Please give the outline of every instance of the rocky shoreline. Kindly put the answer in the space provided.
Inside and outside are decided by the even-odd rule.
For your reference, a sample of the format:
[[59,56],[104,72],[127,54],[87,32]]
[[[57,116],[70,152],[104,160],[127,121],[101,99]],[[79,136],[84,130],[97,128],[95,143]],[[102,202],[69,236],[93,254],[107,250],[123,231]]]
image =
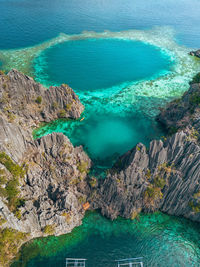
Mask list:
[[94,207],[100,209],[103,215],[115,220],[118,215],[127,218],[135,218],[141,211],[146,212],[162,211],[170,215],[181,216],[200,223],[200,134],[200,74],[197,74],[191,82],[189,90],[179,99],[173,101],[164,109],[158,115],[157,120],[168,130],[169,135],[161,140],[155,140],[151,142],[149,149],[140,143],[135,147],[120,157],[116,164],[109,171],[105,180],[101,181],[96,195],[91,201]]
[[[16,70],[12,70],[6,75],[1,72],[0,79],[0,110],[1,114],[0,123],[1,130],[0,135],[0,216],[2,235],[15,235],[17,231],[26,235],[25,240],[41,236],[52,234],[58,235],[68,233],[75,227],[81,224],[84,213],[83,204],[86,202],[87,196],[82,189],[83,187],[85,192],[87,187],[86,178],[88,171],[91,166],[91,161],[81,146],[75,148],[71,143],[67,137],[62,134],[56,133],[44,137],[37,140],[33,140],[32,133],[33,128],[43,122],[47,122],[54,119],[65,118],[77,119],[81,114],[84,108],[76,95],[71,88],[66,85],[62,85],[59,87],[51,87],[47,90],[31,78],[22,74]],[[14,254],[4,251],[4,257],[0,258],[3,262],[7,255],[8,261],[0,263],[6,266]]]
[[35,237],[51,235],[59,235],[69,233],[75,227],[81,224],[86,209],[100,209],[102,214],[114,220],[117,216],[134,219],[141,212],[153,212],[158,210],[172,215],[183,216],[194,221],[200,222],[200,145],[199,141],[200,121],[200,83],[199,76],[194,77],[189,89],[181,99],[171,102],[160,114],[157,119],[168,129],[170,135],[160,140],[151,141],[149,150],[141,143],[123,155],[107,173],[105,180],[98,180],[94,177],[90,177],[89,173],[92,163],[82,147],[74,147],[68,138],[62,134],[56,132],[33,141],[32,130],[42,122],[48,122],[59,118],[78,119],[84,109],[77,96],[69,86],[63,85],[46,89],[31,78],[15,70],[11,70],[7,75],[0,73],[0,175],[0,238],[7,233],[11,234],[14,240],[19,235],[18,241],[10,253],[6,248],[11,240],[4,239],[4,243],[0,242],[5,257],[0,258],[0,262],[3,266],[7,266],[22,243]]

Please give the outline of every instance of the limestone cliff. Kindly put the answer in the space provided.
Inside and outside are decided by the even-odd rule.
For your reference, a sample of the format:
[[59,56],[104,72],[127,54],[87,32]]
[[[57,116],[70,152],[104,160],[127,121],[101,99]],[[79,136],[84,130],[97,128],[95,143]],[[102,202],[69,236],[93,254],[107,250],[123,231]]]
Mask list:
[[158,210],[165,212],[172,215],[183,216],[192,220],[200,222],[200,147],[199,142],[200,120],[200,82],[197,75],[191,83],[189,91],[184,94],[182,98],[174,101],[167,106],[158,116],[158,120],[171,132],[171,136],[162,140],[152,141],[148,150],[143,144],[139,144],[120,158],[113,168],[109,171],[106,179],[100,182],[100,184],[92,198],[94,208],[100,208],[103,215],[113,219],[120,215],[127,218],[134,218],[139,212],[150,212]]
[[[23,204],[17,209],[20,213],[20,217],[15,215],[15,210],[9,208],[8,202],[5,196],[0,198],[0,216],[6,220],[2,227],[10,227],[19,231],[29,233],[33,237],[44,235],[45,226],[52,225],[54,229],[53,233],[57,235],[70,232],[74,227],[80,225],[84,212],[82,206],[88,197],[78,191],[81,186],[85,187],[85,180],[87,172],[91,165],[90,160],[81,147],[74,148],[67,137],[62,134],[56,133],[49,135],[35,141],[30,139],[25,139],[23,132],[16,126],[11,128],[9,123],[1,119],[0,124],[4,126],[0,134],[1,141],[7,145],[7,148],[3,150],[10,158],[22,166],[26,166],[26,172],[24,177],[20,177],[19,184],[20,192],[18,197],[23,200]],[[11,179],[7,179],[5,185],[6,186]],[[2,163],[1,165],[2,169],[6,168]],[[11,141],[7,144],[7,138]],[[15,153],[18,146],[19,150]]]
[[[32,136],[32,129],[41,123],[60,118],[66,118],[77,119],[81,114],[84,108],[73,90],[66,85],[47,89],[30,78],[13,69],[7,75],[0,73],[0,235],[7,230],[12,232],[12,243],[19,234],[19,242],[15,243],[18,248],[23,241],[35,237],[53,234],[58,235],[67,233],[80,224],[85,212],[84,205],[89,200],[91,209],[100,209],[102,214],[112,219],[121,216],[134,219],[141,212],[152,212],[159,210],[173,215],[182,216],[200,222],[200,140],[199,136],[200,126],[200,80],[198,74],[191,83],[189,91],[184,94],[182,98],[171,102],[160,114],[157,119],[168,129],[170,135],[162,140],[153,140],[148,149],[141,143],[120,157],[114,166],[108,171],[105,179],[97,180],[93,177],[88,177],[88,173],[91,166],[91,161],[81,146],[74,147],[66,136],[56,133],[34,140]],[[16,251],[10,254],[8,260],[12,259]],[[5,249],[2,245],[0,241],[0,249]],[[5,267],[8,261],[3,263]]]
[[[58,235],[68,233],[75,227],[81,224],[84,213],[83,205],[87,199],[86,191],[87,187],[86,179],[88,171],[91,166],[91,161],[81,147],[74,147],[65,135],[58,133],[54,133],[33,141],[32,133],[32,129],[41,122],[47,122],[60,117],[76,119],[80,116],[84,108],[73,90],[66,85],[62,85],[59,87],[51,87],[48,89],[37,83],[31,78],[15,70],[11,70],[7,75],[1,73],[0,78],[0,192],[0,236],[8,233],[13,235],[13,240],[18,235],[16,230],[23,233],[28,234],[25,240],[35,237],[52,234]],[[12,252],[4,251],[4,247],[2,247],[0,263],[6,266],[7,261],[1,262],[5,259],[12,259]],[[21,244],[19,241],[16,246]]]
[[13,69],[5,76],[2,72],[0,75],[0,111],[4,113],[7,117],[10,122],[19,122],[22,127],[33,126],[33,127],[42,122],[48,122],[60,117],[65,118],[79,118],[84,108],[84,107],[80,102],[77,96],[72,89],[68,86],[64,84],[58,87],[50,87],[48,90],[40,84],[35,82],[32,78],[21,73]]
[[192,128],[195,130],[200,131],[200,74],[197,74],[193,79],[190,84],[190,87],[188,91],[184,93],[184,95],[179,99],[177,99],[168,104],[166,108],[162,110],[157,119],[160,122],[172,133],[177,131],[178,130],[183,129],[187,129],[186,128],[191,130]]
[[120,215],[126,218],[132,218],[142,211],[147,212],[152,212],[158,210],[165,212],[172,215],[181,216],[200,222],[200,166],[199,162],[200,158],[200,146],[191,140],[189,135],[183,132],[179,132],[165,141],[152,141],[149,150],[142,144],[139,144],[134,148],[121,157],[114,167],[109,172],[108,176],[101,184],[93,200],[97,208],[100,208],[103,214],[113,219]]
[[195,51],[191,51],[189,54],[192,56],[197,56],[195,57],[200,58],[200,49],[199,49]]

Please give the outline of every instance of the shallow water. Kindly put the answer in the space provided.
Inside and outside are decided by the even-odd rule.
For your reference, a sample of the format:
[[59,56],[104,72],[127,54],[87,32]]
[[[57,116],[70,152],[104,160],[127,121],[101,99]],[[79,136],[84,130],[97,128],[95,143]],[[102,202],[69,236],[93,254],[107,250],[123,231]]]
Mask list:
[[[34,60],[33,65],[35,78],[40,82],[47,85],[53,84],[58,85],[62,83],[68,83],[80,97],[81,101],[85,106],[85,110],[82,116],[83,121],[66,121],[60,120],[45,126],[35,132],[35,137],[40,137],[46,134],[54,132],[61,132],[68,136],[74,145],[83,145],[94,163],[94,168],[99,167],[110,167],[118,156],[130,149],[139,142],[141,142],[148,146],[151,139],[160,138],[165,132],[159,127],[155,121],[155,115],[159,113],[159,108],[164,106],[169,100],[180,96],[188,85],[189,78],[200,66],[194,59],[188,56],[185,50],[182,51],[182,47],[175,46],[171,39],[172,44],[178,51],[174,57],[169,46],[170,41],[166,42],[166,50],[162,47],[148,43],[134,40],[134,33],[123,33],[125,35],[108,33],[106,36],[97,34],[95,39],[91,37],[83,36],[83,40],[78,39],[82,36],[76,36],[76,41],[72,41],[67,39],[61,43],[57,40],[55,44],[49,48],[42,50]],[[182,75],[188,65],[188,71],[184,76]],[[148,37],[143,34],[146,39]]]
[[71,121],[59,120],[45,126],[36,131],[34,135],[35,138],[54,132],[61,132],[68,136],[72,143],[77,146],[82,145],[84,146],[84,150],[88,153],[94,164],[93,168],[106,168],[111,167],[118,157],[130,149],[140,141],[141,142],[148,146],[151,140],[156,137],[160,137],[164,135],[164,130],[159,127],[153,119],[138,113],[133,112],[126,115],[115,114],[111,112],[107,113],[104,112],[100,113],[96,113],[91,107],[87,107],[85,113],[87,113],[84,120],[80,122],[78,121]]
[[[137,107],[137,103],[133,106],[129,106],[129,113],[125,104],[121,102],[121,106],[125,106],[126,111],[122,113],[116,107],[108,104],[107,110],[104,104],[112,96],[114,89],[109,91],[110,87],[116,88],[115,94],[120,90],[120,84],[124,83],[129,84],[144,79],[148,80],[153,76],[161,77],[161,73],[169,74],[173,64],[168,55],[164,54],[157,48],[141,42],[136,42],[127,40],[107,39],[87,39],[85,40],[67,42],[46,50],[35,60],[34,65],[36,75],[36,79],[45,83],[56,84],[67,83],[78,93],[80,97],[84,94],[91,96],[100,92],[101,96],[94,97],[89,101],[82,99],[85,106],[84,121],[80,122],[74,121],[66,122],[61,120],[51,124],[41,129],[37,133],[37,137],[54,131],[58,132],[62,132],[68,136],[74,145],[83,145],[85,150],[88,152],[93,161],[104,166],[111,166],[114,160],[121,154],[132,148],[139,141],[148,144],[153,138],[161,136],[163,133],[151,117],[145,116]],[[99,105],[98,112],[94,109]]]
[[157,213],[152,215],[142,215],[136,220],[132,221],[119,218],[113,222],[104,218],[97,213],[92,212],[87,214],[81,226],[73,230],[71,234],[58,237],[50,237],[34,240],[21,249],[21,256],[18,262],[11,267],[23,266],[22,261],[26,267],[59,266],[57,267],[65,266],[65,257],[74,257],[87,258],[87,267],[112,267],[116,266],[114,260],[122,258],[143,256],[144,266],[153,267],[159,266],[172,267],[178,267],[199,266],[200,258],[200,232],[198,224],[195,224],[184,219],[172,217],[162,214]]

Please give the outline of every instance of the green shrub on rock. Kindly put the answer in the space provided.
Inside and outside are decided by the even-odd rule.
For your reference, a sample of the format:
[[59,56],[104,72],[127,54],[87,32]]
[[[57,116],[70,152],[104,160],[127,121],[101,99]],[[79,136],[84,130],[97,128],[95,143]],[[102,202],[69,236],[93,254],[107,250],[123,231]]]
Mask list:
[[1,215],[0,218],[0,226],[4,224],[5,222],[6,224],[6,221]]
[[37,104],[41,104],[42,102],[42,97],[40,96],[38,96],[35,101]]
[[0,152],[0,163],[6,167],[8,171],[12,174],[14,178],[20,178],[24,177],[25,173],[25,171],[23,167],[13,162],[9,156],[4,152]]
[[58,103],[57,102],[53,102],[52,107],[55,109],[59,108],[58,107]]
[[200,83],[200,73],[196,74],[193,78],[191,82],[191,84],[198,83]]
[[81,161],[78,165],[77,163],[77,167],[80,173],[82,173],[87,172],[88,166],[88,162],[84,161]]
[[67,113],[66,114],[66,110],[62,109],[58,112],[58,117],[61,118],[65,118]]
[[146,190],[145,193],[145,198],[150,199],[148,200],[152,201],[150,200],[155,201],[159,199],[162,199],[163,195],[160,189],[160,188],[152,186],[154,185],[149,185]]
[[55,226],[53,225],[46,225],[43,230],[44,234],[49,235],[53,235],[55,230]]
[[200,198],[200,191],[199,191],[192,196],[196,199]]
[[23,178],[26,172],[26,168],[23,167],[13,162],[11,158],[4,152],[0,152],[0,163],[5,166],[6,170],[10,172],[11,176],[8,180],[6,177],[6,173],[4,169],[0,170],[0,196],[4,197],[7,199],[8,203],[7,205],[12,212],[18,212],[18,208],[24,204],[24,200],[19,197],[20,193],[19,186],[20,184],[18,179]]
[[70,111],[72,107],[72,103],[68,103],[70,104],[66,104],[66,110],[69,111]]
[[163,189],[166,184],[166,180],[165,179],[158,176],[156,176],[153,181],[153,183],[148,186],[144,194],[144,199],[146,204],[152,206],[154,206],[155,202],[162,199],[163,197],[162,189]]
[[157,187],[161,189],[163,189],[166,184],[166,183],[165,179],[158,176],[157,175],[154,179],[153,184],[154,182],[155,187]]
[[0,266],[9,266],[9,263],[17,253],[18,249],[24,240],[25,241],[27,238],[27,234],[20,232],[17,231],[13,229],[7,228],[5,228],[0,230]]
[[91,187],[95,187],[97,183],[97,181],[95,177],[92,177],[89,182],[89,183]]
[[200,203],[194,203],[194,201],[190,201],[189,204],[190,207],[194,213],[199,213],[200,211]]

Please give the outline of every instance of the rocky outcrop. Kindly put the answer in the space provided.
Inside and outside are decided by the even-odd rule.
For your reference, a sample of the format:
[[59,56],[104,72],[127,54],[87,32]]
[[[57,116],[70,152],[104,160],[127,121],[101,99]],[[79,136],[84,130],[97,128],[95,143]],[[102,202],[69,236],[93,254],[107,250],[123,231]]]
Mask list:
[[[21,149],[18,162],[25,164],[28,168],[27,173],[21,181],[20,190],[20,197],[26,202],[19,208],[20,214],[20,219],[17,218],[13,212],[9,210],[6,204],[6,199],[2,198],[0,202],[0,214],[6,221],[3,226],[12,228],[22,232],[30,233],[32,237],[41,236],[46,226],[52,225],[54,229],[53,233],[57,235],[70,232],[76,226],[80,225],[84,212],[82,205],[86,202],[87,195],[81,193],[80,188],[88,187],[85,181],[87,172],[91,165],[91,161],[83,151],[82,147],[78,147],[74,148],[67,137],[62,134],[57,133],[53,133],[35,141],[27,142],[23,135],[18,135],[18,144]],[[10,125],[6,125],[8,130]],[[8,152],[6,153],[12,157]]]
[[200,49],[199,50],[193,51],[192,50],[189,54],[192,56],[195,56],[199,58],[200,58]]
[[72,118],[74,119],[79,118],[84,108],[80,102],[77,96],[72,89],[68,86],[64,84],[58,87],[51,87],[48,89],[44,88],[41,84],[35,82],[32,78],[21,73],[13,69],[6,76],[1,72],[0,79],[0,109],[7,117],[12,123],[14,121],[19,123],[23,127],[34,127],[42,122],[48,122],[56,119],[60,117],[65,118]]
[[58,133],[54,133],[36,140],[32,139],[32,126],[36,125],[41,122],[56,119],[60,116],[59,111],[63,109],[62,117],[73,118],[78,118],[83,110],[83,106],[72,89],[65,85],[58,87],[51,87],[47,90],[31,78],[22,74],[15,70],[11,70],[8,75],[0,74],[0,110],[1,114],[0,125],[0,217],[3,221],[2,228],[11,228],[25,233],[29,233],[30,238],[44,235],[53,234],[58,235],[70,232],[74,227],[80,225],[82,219],[84,215],[83,205],[87,199],[87,189],[89,188],[86,182],[87,173],[91,166],[91,161],[81,146],[79,147],[74,147],[65,135]]
[[100,209],[102,214],[112,219],[121,216],[134,219],[141,212],[153,212],[159,210],[172,215],[183,216],[192,220],[200,222],[200,145],[199,141],[200,121],[200,89],[199,76],[194,77],[191,83],[189,91],[185,93],[181,99],[171,102],[160,114],[157,119],[171,132],[171,136],[160,140],[151,141],[149,150],[141,143],[120,157],[116,164],[107,173],[107,177],[98,181],[93,177],[88,178],[88,173],[91,166],[91,161],[81,146],[75,148],[66,136],[57,132],[33,141],[32,128],[36,126],[41,122],[45,122],[62,117],[76,119],[81,115],[83,107],[75,93],[66,85],[46,89],[31,78],[13,70],[6,75],[2,73],[0,77],[0,177],[0,236],[2,229],[13,229],[30,235],[24,239],[53,234],[58,235],[67,233],[80,224],[86,208]]
[[100,182],[100,184],[92,198],[94,208],[101,209],[102,214],[112,219],[118,216],[122,216],[126,218],[134,218],[139,212],[152,212],[158,210],[165,212],[172,215],[183,216],[192,220],[200,222],[200,145],[199,141],[200,123],[200,91],[199,74],[191,82],[190,89],[181,98],[172,102],[164,109],[161,112],[157,119],[167,128],[171,136],[162,140],[152,141],[148,150],[143,144],[139,144],[120,158],[113,168],[109,171],[105,180]]
[[194,128],[198,131],[200,131],[200,83],[199,74],[197,74],[194,78],[190,85],[190,87],[188,91],[179,99],[177,99],[171,102],[165,109],[161,110],[161,113],[158,115],[157,120],[161,123],[172,133],[177,131],[178,130],[187,128],[190,129]]
[[200,222],[200,166],[199,162],[200,158],[200,146],[191,140],[189,135],[181,131],[164,141],[152,141],[149,150],[142,144],[139,144],[120,158],[116,165],[110,170],[108,176],[101,184],[92,200],[95,208],[100,208],[103,215],[113,219],[118,216],[122,216],[126,218],[134,218],[140,212],[152,212],[158,210],[165,212],[172,215],[183,216],[192,220]]

